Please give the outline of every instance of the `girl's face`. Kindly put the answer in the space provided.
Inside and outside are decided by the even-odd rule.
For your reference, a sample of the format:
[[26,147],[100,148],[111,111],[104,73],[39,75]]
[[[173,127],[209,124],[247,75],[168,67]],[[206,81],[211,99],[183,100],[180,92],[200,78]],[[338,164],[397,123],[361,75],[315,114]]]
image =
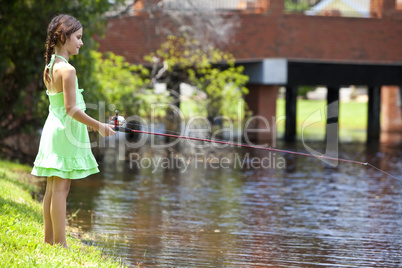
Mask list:
[[65,49],[66,48],[70,55],[77,55],[79,52],[80,47],[83,46],[82,37],[83,31],[81,27],[80,29],[70,35],[70,36],[66,41],[64,45]]

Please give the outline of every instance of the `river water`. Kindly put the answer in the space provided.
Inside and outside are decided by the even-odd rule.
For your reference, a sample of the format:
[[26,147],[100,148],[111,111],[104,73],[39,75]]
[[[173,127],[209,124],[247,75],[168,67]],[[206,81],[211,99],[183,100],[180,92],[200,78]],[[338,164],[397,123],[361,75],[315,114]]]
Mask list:
[[[86,179],[73,182],[68,199],[68,214],[79,211],[69,224],[90,233],[93,238],[85,239],[86,243],[99,245],[108,254],[120,258],[128,266],[155,267],[400,267],[402,262],[402,181],[391,178],[370,167],[357,164],[339,163],[335,168],[325,164],[316,158],[282,154],[260,150],[232,148],[220,149],[217,157],[207,153],[194,156],[181,156],[168,150],[163,153],[153,151],[145,145],[135,156],[135,161],[117,161],[114,149],[106,150],[104,159],[99,163],[101,172]],[[402,173],[402,153],[400,144],[381,144],[368,147],[363,143],[346,143],[340,145],[339,157],[370,163],[400,178]],[[278,148],[307,152],[301,143],[289,144],[277,144]],[[181,166],[177,164],[163,167],[150,164],[154,160],[183,161]],[[321,143],[310,143],[310,147],[322,147]]]

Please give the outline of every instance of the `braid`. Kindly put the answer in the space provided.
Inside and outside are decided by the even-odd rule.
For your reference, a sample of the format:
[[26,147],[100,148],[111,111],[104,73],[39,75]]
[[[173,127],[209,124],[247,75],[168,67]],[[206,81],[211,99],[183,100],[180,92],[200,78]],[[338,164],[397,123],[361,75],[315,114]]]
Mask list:
[[[56,16],[51,22],[48,27],[47,33],[46,48],[45,58],[46,60],[46,65],[50,64],[52,54],[53,54],[55,46],[56,46],[58,39],[57,29],[59,25],[59,16]],[[46,81],[50,83],[50,72],[49,68],[45,68],[44,75]]]
[[[52,37],[52,35],[55,36],[55,34],[51,34],[50,36],[49,34],[46,43],[46,54],[45,52],[46,65],[48,65],[50,63],[51,59],[51,57],[54,51],[54,47],[56,46],[57,42],[57,38]],[[47,68],[45,68],[44,74],[46,82],[50,82],[50,70]]]

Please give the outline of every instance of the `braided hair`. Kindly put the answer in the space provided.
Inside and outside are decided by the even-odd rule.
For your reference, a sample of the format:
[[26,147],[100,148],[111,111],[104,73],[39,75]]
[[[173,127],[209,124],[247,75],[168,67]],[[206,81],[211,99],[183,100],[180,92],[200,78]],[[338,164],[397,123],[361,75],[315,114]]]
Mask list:
[[[47,66],[50,62],[55,47],[59,44],[63,45],[70,36],[73,33],[82,28],[81,24],[78,20],[73,17],[69,15],[62,14],[53,18],[48,27],[47,31],[46,50],[45,57]],[[45,68],[44,73],[44,77],[47,82],[50,82],[50,72],[49,68]]]

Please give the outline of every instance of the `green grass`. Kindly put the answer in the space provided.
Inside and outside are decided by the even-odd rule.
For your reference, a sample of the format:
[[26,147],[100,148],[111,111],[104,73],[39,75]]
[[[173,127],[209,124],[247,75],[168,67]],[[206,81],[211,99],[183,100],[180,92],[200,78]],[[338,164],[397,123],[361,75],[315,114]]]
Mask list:
[[79,239],[71,237],[68,230],[67,241],[70,249],[65,249],[59,246],[53,246],[43,243],[43,222],[41,208],[41,204],[31,197],[31,193],[37,190],[32,181],[32,177],[26,173],[31,172],[31,167],[7,161],[0,160],[0,267],[123,267],[117,260],[110,259],[104,256],[99,248],[84,245]]
[[[297,122],[297,135],[300,139],[304,123],[305,127],[303,133],[305,138],[310,139],[323,139],[325,135],[326,121],[326,101],[322,100],[297,100],[297,114],[296,118]],[[350,101],[352,102],[341,102],[339,110],[339,133],[341,141],[364,141],[366,138],[367,116],[367,103]],[[282,137],[284,132],[285,122],[285,99],[277,99],[277,117],[279,120],[277,127],[278,133],[278,137]]]

